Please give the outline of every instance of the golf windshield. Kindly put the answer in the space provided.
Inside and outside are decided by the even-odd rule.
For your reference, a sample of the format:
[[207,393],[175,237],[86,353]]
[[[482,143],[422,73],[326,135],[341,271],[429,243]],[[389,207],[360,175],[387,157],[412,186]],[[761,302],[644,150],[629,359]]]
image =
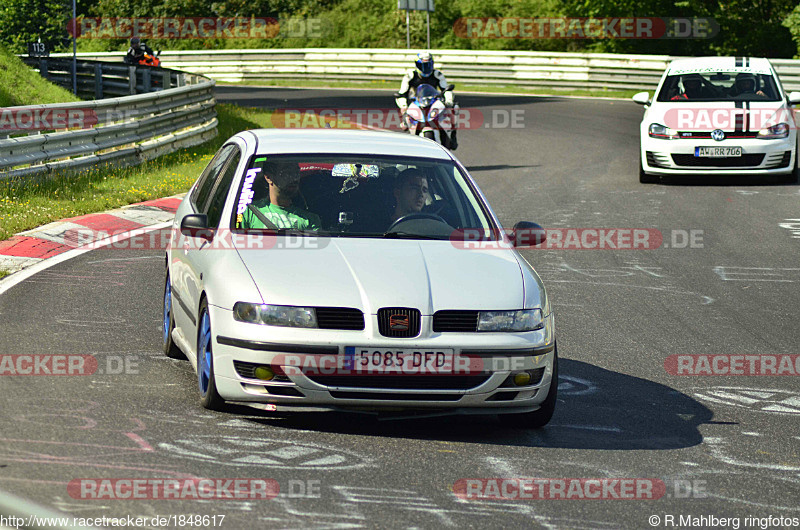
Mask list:
[[723,101],[780,101],[780,94],[772,74],[735,71],[699,71],[667,76],[658,95],[657,101],[661,102],[678,101],[696,101],[700,102]]

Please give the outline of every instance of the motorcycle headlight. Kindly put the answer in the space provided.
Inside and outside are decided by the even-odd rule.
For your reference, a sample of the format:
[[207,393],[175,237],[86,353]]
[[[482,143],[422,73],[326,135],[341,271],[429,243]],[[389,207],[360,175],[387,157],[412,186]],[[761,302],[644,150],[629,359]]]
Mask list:
[[479,313],[478,331],[511,332],[520,332],[531,331],[543,328],[544,324],[543,314],[541,309],[526,309],[528,310],[505,311],[484,311]]
[[757,134],[757,138],[762,139],[777,139],[784,138],[788,137],[789,133],[789,125],[786,123],[780,123],[775,125],[761,129]]
[[318,326],[314,308],[260,304],[256,304],[241,302],[237,302],[234,306],[233,311],[234,319],[241,322],[286,327],[317,328]]
[[649,127],[648,133],[651,138],[668,139],[679,139],[678,132],[673,129],[657,123],[652,123]]

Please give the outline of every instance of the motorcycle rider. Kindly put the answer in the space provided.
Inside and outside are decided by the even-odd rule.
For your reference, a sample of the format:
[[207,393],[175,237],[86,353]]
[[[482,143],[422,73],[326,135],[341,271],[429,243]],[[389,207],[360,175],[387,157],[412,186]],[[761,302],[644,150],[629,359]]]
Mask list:
[[[431,85],[443,93],[445,105],[449,108],[454,107],[454,95],[443,73],[439,70],[434,68],[434,59],[431,53],[426,50],[417,54],[415,63],[416,69],[408,69],[401,82],[401,86],[396,96],[396,103],[403,115],[408,107],[408,99],[413,96],[417,87],[423,84]],[[452,129],[450,135],[451,151],[457,147],[456,129]],[[408,127],[404,120],[402,124],[403,129],[407,131]]]
[[132,37],[130,40],[130,47],[127,52],[125,58],[125,63],[129,65],[139,65],[141,60],[143,60],[146,53],[152,57],[156,55],[151,48],[137,37]]

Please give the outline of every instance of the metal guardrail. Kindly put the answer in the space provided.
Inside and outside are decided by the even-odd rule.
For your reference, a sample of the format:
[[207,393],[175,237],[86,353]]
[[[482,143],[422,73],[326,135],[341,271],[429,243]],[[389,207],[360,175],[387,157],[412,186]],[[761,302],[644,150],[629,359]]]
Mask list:
[[[2,110],[16,112],[26,110],[32,112],[79,110],[91,114],[97,122],[86,128],[32,134],[21,129],[0,131],[4,133],[20,133],[25,135],[0,140],[0,180],[15,177],[21,177],[59,170],[73,170],[101,164],[134,165],[181,148],[196,145],[216,136],[217,121],[214,106],[214,81],[201,76],[171,70],[146,67],[133,68],[118,64],[81,61],[78,72],[84,71],[78,86],[97,94],[106,95],[120,90],[124,93],[147,92],[135,95],[88,101],[20,107]],[[51,80],[71,86],[71,61],[51,58],[46,61],[32,60]]]
[[[480,85],[502,85],[524,88],[637,90],[654,90],[669,62],[677,57],[662,55],[631,55],[552,52],[450,50],[433,50],[437,64],[452,83]],[[170,67],[201,74],[223,82],[312,79],[358,81],[388,81],[393,89],[405,71],[412,67],[416,52],[403,49],[283,49],[164,51],[161,60]],[[800,60],[772,59],[785,90],[800,90]],[[83,58],[122,60],[123,52],[78,54]]]

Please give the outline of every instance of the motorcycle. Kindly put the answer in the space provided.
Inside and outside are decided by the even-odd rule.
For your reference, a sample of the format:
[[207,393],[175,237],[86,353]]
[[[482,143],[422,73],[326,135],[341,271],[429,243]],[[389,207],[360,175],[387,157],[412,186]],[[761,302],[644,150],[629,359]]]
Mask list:
[[148,53],[144,53],[143,57],[138,61],[138,65],[148,66],[159,67],[161,63],[160,57],[160,49],[154,56]]
[[[409,104],[402,117],[403,122],[409,133],[432,139],[449,149],[454,151],[458,146],[456,136],[459,107],[455,104],[451,110],[446,106],[443,95],[435,88],[428,84],[421,84],[416,88],[415,95],[410,98]],[[455,86],[450,84],[446,90],[452,90]]]

